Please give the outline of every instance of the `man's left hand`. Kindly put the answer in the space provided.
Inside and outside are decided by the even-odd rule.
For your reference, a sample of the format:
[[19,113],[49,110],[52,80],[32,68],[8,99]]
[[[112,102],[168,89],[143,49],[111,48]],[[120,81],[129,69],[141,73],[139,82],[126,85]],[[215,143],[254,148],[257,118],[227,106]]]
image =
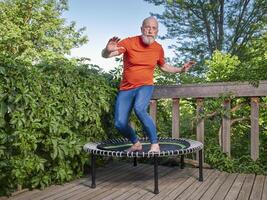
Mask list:
[[189,71],[189,70],[192,66],[196,64],[196,62],[194,61],[190,61],[186,63],[183,65],[183,71],[185,72]]

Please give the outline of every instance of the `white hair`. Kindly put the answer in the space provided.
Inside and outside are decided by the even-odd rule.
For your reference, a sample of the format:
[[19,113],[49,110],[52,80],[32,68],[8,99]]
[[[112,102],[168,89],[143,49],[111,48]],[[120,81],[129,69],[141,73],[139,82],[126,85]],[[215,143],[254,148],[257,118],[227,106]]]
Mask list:
[[145,18],[142,23],[142,26],[144,26],[144,25],[147,21],[152,20],[156,21],[157,25],[158,23],[158,22],[156,18],[152,16]]

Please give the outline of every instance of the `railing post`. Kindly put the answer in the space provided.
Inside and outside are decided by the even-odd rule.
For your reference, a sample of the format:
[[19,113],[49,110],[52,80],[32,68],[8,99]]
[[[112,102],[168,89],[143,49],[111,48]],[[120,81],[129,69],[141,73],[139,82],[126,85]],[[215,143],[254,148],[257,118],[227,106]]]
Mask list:
[[258,159],[259,157],[259,98],[257,97],[251,97],[251,117],[250,115],[251,121],[251,157],[254,161]]
[[204,145],[204,119],[202,115],[204,114],[204,99],[202,98],[197,98],[197,140],[203,143]]
[[223,152],[228,154],[229,156],[231,155],[230,138],[231,121],[230,106],[230,99],[228,99],[224,101],[223,109],[225,113],[223,116],[222,121],[222,146]]
[[172,138],[179,138],[180,136],[180,99],[178,98],[174,98],[176,99],[172,99]]
[[156,126],[156,119],[157,105],[157,100],[151,100],[150,103],[150,109],[149,113],[150,111],[150,116],[151,116]]
[[[196,103],[197,101],[197,140],[203,143],[204,145],[204,119],[202,115],[204,114],[204,99],[202,98],[197,98]],[[202,159],[203,158],[201,162],[204,162],[204,151],[201,151],[202,155]],[[199,152],[197,152],[197,156],[196,157],[198,161],[199,158]]]

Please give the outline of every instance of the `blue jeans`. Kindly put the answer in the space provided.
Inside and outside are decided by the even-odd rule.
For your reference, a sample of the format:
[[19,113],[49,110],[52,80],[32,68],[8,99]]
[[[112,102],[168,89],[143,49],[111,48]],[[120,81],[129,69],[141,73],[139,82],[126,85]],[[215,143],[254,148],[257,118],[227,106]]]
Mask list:
[[154,88],[154,86],[143,86],[136,88],[128,90],[119,91],[116,102],[115,109],[115,125],[116,129],[132,142],[133,144],[139,141],[135,131],[129,124],[129,116],[133,108],[136,115],[140,121],[147,135],[150,140],[151,144],[154,144],[158,142],[155,124],[154,123],[151,117],[148,113],[147,110]]

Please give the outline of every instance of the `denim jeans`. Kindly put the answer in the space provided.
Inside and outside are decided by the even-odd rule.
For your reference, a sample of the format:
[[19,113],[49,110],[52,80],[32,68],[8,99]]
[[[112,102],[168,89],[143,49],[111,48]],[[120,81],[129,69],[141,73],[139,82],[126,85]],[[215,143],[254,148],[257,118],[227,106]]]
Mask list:
[[143,128],[147,135],[150,140],[151,144],[157,143],[158,142],[155,124],[154,123],[151,117],[148,113],[147,110],[154,88],[155,87],[150,85],[148,86],[143,86],[136,88],[128,90],[119,91],[116,101],[115,110],[115,125],[116,129],[132,142],[134,145],[138,140],[136,133],[129,124],[129,116],[133,108],[136,115],[142,124]]

